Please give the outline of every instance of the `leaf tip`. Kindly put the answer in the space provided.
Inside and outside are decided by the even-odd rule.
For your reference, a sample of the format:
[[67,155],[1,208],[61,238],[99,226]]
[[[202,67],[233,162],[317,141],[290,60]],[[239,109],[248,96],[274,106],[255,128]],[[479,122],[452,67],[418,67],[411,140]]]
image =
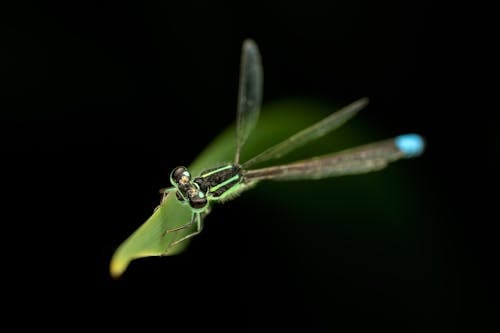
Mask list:
[[125,271],[129,265],[129,261],[127,261],[119,260],[119,258],[113,257],[110,263],[110,274],[113,279],[119,279]]

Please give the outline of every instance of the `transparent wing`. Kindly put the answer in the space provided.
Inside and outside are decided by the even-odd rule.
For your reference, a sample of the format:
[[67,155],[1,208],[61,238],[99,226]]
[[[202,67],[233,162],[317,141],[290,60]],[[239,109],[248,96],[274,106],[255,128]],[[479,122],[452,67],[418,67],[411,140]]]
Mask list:
[[257,163],[272,159],[277,159],[294,150],[308,143],[325,135],[344,124],[348,120],[356,115],[358,111],[365,107],[369,102],[368,98],[362,98],[350,104],[313,125],[293,135],[287,139],[269,148],[263,152],[244,163],[242,167],[246,168]]
[[259,115],[262,101],[263,73],[260,54],[257,46],[253,40],[248,39],[243,42],[242,50],[240,76],[237,114],[236,129],[236,137],[237,143],[235,159],[235,164],[238,164],[241,150],[249,135],[256,125]]
[[385,167],[389,163],[402,158],[409,158],[418,156],[423,152],[425,144],[423,138],[416,134],[406,134],[395,138],[365,145],[336,153],[320,156],[288,164],[246,171],[244,173],[245,181],[250,182],[266,179],[286,180],[301,179],[318,179],[337,176],[364,173],[379,170]]

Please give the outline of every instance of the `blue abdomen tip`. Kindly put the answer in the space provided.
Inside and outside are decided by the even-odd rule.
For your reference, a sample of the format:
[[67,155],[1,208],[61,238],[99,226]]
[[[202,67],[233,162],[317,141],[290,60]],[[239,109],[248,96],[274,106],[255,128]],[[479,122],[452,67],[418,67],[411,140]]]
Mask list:
[[425,145],[424,140],[420,135],[416,134],[405,134],[395,138],[395,143],[398,149],[402,151],[405,155],[405,157],[415,157],[421,154],[424,150]]

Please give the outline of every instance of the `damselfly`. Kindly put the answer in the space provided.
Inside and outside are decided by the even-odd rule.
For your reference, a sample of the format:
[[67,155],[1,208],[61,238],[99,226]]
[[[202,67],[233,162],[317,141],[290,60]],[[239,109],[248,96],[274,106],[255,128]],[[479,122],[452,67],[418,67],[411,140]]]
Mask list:
[[250,134],[256,125],[259,116],[262,98],[263,74],[260,54],[257,46],[253,40],[245,40],[242,47],[238,103],[236,125],[236,149],[234,161],[202,172],[199,176],[193,178],[187,168],[182,166],[177,167],[169,174],[172,187],[160,190],[164,196],[173,191],[178,199],[192,210],[191,220],[179,227],[166,230],[166,234],[190,228],[194,231],[171,243],[169,248],[200,233],[203,226],[203,218],[209,211],[211,203],[230,199],[260,181],[265,179],[280,180],[313,179],[370,172],[382,169],[390,162],[403,158],[411,158],[420,155],[424,149],[424,139],[416,134],[407,134],[331,154],[318,156],[292,163],[255,169],[250,168],[258,163],[279,158],[295,149],[323,136],[342,125],[353,116],[369,102],[367,98],[359,99],[311,126],[295,134],[245,162],[240,164],[240,152]]

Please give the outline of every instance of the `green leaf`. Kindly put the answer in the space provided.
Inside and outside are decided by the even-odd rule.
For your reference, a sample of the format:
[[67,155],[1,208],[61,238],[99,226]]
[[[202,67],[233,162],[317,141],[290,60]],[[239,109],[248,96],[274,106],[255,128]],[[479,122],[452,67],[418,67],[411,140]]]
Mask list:
[[[169,244],[193,231],[188,229],[172,233],[164,234],[165,230],[181,226],[189,222],[191,218],[191,212],[189,208],[179,203],[174,194],[170,193],[164,202],[151,216],[146,222],[142,225],[117,248],[111,260],[110,267],[110,272],[113,277],[117,278],[123,274],[131,261],[142,257],[168,255],[175,255],[185,250],[189,244],[189,240],[169,248]],[[273,144],[278,142],[299,130],[313,123],[334,110],[316,103],[310,103],[296,101],[275,104],[264,108],[259,123],[243,149],[241,161],[243,162]],[[196,159],[189,168],[192,175],[197,175],[204,170],[233,160],[235,149],[235,129],[234,124],[221,133]],[[170,184],[159,184],[160,188]],[[175,151],[171,155],[175,157]],[[175,161],[172,167],[176,166]]]

